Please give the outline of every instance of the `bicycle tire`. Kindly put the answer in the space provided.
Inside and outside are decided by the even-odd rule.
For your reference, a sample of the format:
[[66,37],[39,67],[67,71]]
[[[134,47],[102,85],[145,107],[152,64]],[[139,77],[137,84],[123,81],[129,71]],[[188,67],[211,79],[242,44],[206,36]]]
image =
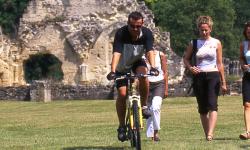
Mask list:
[[129,110],[126,118],[126,123],[127,135],[127,139],[130,140],[131,146],[131,147],[135,147],[133,145],[132,138],[132,136],[133,138],[132,133],[133,135],[131,127],[131,122],[129,120],[129,115],[130,113]]
[[132,136],[131,143],[132,141],[132,146],[136,148],[136,150],[141,150],[141,143],[140,128],[139,114],[139,110],[138,103],[137,101],[133,101],[132,107],[133,109],[132,108],[133,114],[134,126],[132,130]]

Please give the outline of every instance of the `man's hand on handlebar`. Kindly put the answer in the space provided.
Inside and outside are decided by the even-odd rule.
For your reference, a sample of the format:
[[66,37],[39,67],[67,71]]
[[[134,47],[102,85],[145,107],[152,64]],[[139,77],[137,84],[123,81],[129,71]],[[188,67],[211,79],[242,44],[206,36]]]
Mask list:
[[107,75],[107,79],[110,80],[114,80],[116,76],[115,72],[111,72]]
[[159,75],[159,71],[155,68],[151,68],[150,71],[150,73],[148,74],[136,74],[132,75],[131,73],[128,73],[124,75],[118,76],[116,76],[115,72],[112,72],[112,71],[105,77],[109,80],[113,80],[129,78],[139,78],[151,76],[157,76]]
[[156,68],[152,67],[151,66],[150,73],[151,75],[158,76],[159,74],[159,72]]

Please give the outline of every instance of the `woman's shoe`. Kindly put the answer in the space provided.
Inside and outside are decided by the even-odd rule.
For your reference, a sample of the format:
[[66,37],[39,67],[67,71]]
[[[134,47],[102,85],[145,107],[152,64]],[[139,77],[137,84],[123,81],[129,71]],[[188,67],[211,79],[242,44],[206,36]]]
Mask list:
[[206,140],[208,141],[212,141],[213,139],[213,135],[207,135]]
[[159,142],[160,140],[161,139],[157,136],[155,137],[154,137],[151,139],[155,142]]
[[245,133],[243,133],[239,135],[239,138],[242,140],[246,140],[250,139],[250,132],[248,131]]

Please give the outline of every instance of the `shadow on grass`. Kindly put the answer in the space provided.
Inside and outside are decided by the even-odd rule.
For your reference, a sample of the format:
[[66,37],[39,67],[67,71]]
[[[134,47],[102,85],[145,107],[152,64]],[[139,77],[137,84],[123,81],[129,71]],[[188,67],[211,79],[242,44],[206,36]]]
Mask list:
[[64,150],[125,150],[125,148],[117,147],[109,147],[102,146],[98,147],[68,147],[61,149]]
[[244,149],[249,150],[250,146],[250,145],[241,145],[240,148]]
[[221,141],[226,140],[224,141],[231,140],[239,140],[239,138],[231,138],[225,137],[221,137],[219,138],[215,138],[212,140],[223,140]]

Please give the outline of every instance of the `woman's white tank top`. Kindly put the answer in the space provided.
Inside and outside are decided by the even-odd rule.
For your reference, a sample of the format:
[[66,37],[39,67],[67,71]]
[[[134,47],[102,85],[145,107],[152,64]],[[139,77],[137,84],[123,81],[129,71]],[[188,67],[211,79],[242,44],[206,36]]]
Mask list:
[[243,41],[244,57],[245,56],[247,63],[248,64],[250,64],[250,48],[248,46],[248,41]]
[[[164,79],[164,76],[161,64],[160,51],[154,51],[155,57],[155,66],[158,71],[159,71],[159,75],[157,76],[152,76],[148,77],[149,82],[156,82],[160,81]],[[150,68],[149,66],[148,68]],[[148,63],[147,64],[148,66]]]
[[196,62],[196,66],[202,71],[218,71],[217,64],[217,54],[218,42],[220,42],[216,39],[211,37],[211,38],[207,40],[203,40],[199,39],[197,41],[197,45]]

